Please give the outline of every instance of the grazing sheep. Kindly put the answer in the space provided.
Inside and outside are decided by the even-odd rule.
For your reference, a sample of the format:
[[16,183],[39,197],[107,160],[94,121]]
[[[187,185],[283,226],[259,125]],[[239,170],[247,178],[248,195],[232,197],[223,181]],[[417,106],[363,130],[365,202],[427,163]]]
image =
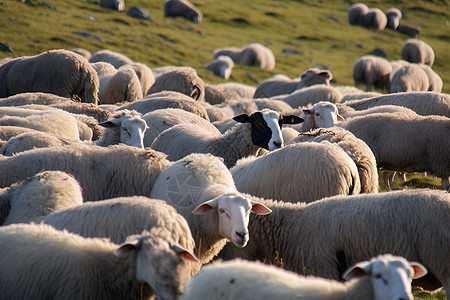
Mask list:
[[123,196],[141,195],[148,196],[159,173],[170,164],[165,155],[149,149],[145,150],[122,145],[115,145],[108,147],[103,147],[81,143],[53,148],[45,148],[29,150],[10,157],[0,156],[0,187],[5,187],[17,182],[44,170],[60,170],[72,175],[80,184],[82,188],[84,201],[93,201]]
[[354,265],[347,269],[343,277],[349,281],[344,283],[317,277],[304,277],[277,267],[265,264],[238,259],[226,262],[216,262],[206,267],[188,283],[182,296],[182,300],[209,299],[248,299],[313,299],[322,300],[326,299],[341,300],[349,299],[384,300],[414,300],[411,291],[411,280],[426,275],[427,271],[420,263],[408,261],[402,257],[385,254]]
[[92,54],[91,58],[89,60],[90,63],[103,62],[107,62],[111,64],[117,69],[123,65],[133,63],[133,61],[129,58],[123,54],[110,50],[106,49],[104,49],[96,52]]
[[303,88],[295,91],[290,94],[275,96],[269,99],[281,100],[287,103],[294,108],[300,108],[305,106],[312,105],[320,101],[326,101],[334,103],[340,102],[343,96],[334,88],[330,86],[322,85],[315,85]]
[[403,43],[401,50],[401,55],[403,59],[412,63],[423,63],[432,66],[434,62],[435,58],[435,54],[433,48],[422,40],[414,39],[409,39]]
[[430,85],[427,73],[419,65],[415,64],[409,64],[400,68],[392,77],[390,85],[390,93],[406,92],[415,91],[428,91]]
[[29,222],[54,212],[64,209],[81,205],[83,202],[81,188],[76,180],[70,175],[60,171],[44,171],[24,180],[14,184],[7,188],[0,189],[0,225],[6,225],[14,223],[20,223]]
[[442,178],[442,185],[444,189],[449,190],[450,186],[449,180],[450,174],[450,135],[450,119],[446,117],[432,115],[428,116],[424,116],[408,113],[395,113],[386,113],[372,114],[348,119],[344,122],[337,125],[353,133],[356,137],[362,139],[371,149],[375,156],[379,168],[393,171],[410,172],[429,172],[437,176]]
[[69,50],[78,54],[82,56],[87,60],[89,60],[92,55],[92,54],[89,50],[82,48],[71,48],[73,49],[69,49]]
[[355,3],[357,4],[352,4],[348,10],[348,18],[349,24],[354,25],[361,25],[362,21],[362,20],[367,13],[368,13],[369,9],[367,5],[363,3]]
[[117,110],[125,110],[123,109],[133,110],[137,111],[144,115],[149,112],[154,111],[159,109],[172,108],[178,108],[195,114],[209,121],[208,115],[205,109],[200,102],[194,100],[190,97],[178,92],[168,91],[161,92],[149,95],[138,101],[128,104],[120,106]]
[[382,31],[386,26],[388,22],[387,18],[384,12],[381,10],[377,8],[370,8],[367,12],[366,14],[361,17],[361,26],[371,29],[376,29],[374,30]]
[[398,24],[400,25],[396,28],[396,32],[397,31],[404,34],[410,36],[408,37],[416,38],[421,32],[420,28],[416,26],[412,25],[404,24]]
[[321,101],[308,108],[303,108],[301,117],[304,119],[304,122],[300,125],[295,126],[296,129],[301,132],[306,132],[316,128],[325,128],[332,127],[340,121],[344,121],[344,118],[338,113],[338,109],[335,104],[325,101]]
[[439,190],[426,190],[415,189],[380,193],[329,197],[308,204],[300,203],[295,204],[258,199],[273,211],[263,218],[252,217],[249,223],[249,233],[252,238],[243,250],[226,246],[219,256],[224,259],[241,258],[271,262],[282,262],[283,268],[304,275],[312,275],[339,280],[342,274],[350,265],[384,253],[394,253],[411,261],[418,261],[426,267],[428,273],[422,282],[413,281],[413,286],[421,286],[428,290],[436,290],[443,285],[447,292],[450,288],[450,270],[449,265],[450,247],[444,246],[450,244],[450,199],[447,192]]
[[242,53],[242,48],[234,47],[222,47],[224,48],[219,48],[214,50],[213,57],[214,59],[220,56],[229,56],[235,63],[239,63],[240,59],[241,51]]
[[162,199],[174,207],[187,221],[194,237],[196,247],[195,253],[202,264],[206,264],[215,257],[229,240],[237,247],[245,247],[249,240],[248,227],[249,216],[251,212],[261,215],[269,214],[270,210],[256,202],[250,201],[237,192],[231,175],[221,159],[208,154],[200,154],[196,153],[187,156],[163,170],[156,181],[150,196],[156,199]]
[[264,70],[274,70],[276,63],[275,57],[272,51],[268,48],[259,43],[252,43],[241,48],[231,47],[219,48],[214,51],[214,57],[215,59],[223,55],[228,56],[236,63],[252,66],[256,66]]
[[124,11],[125,9],[125,4],[124,0],[100,0],[100,1],[99,5],[104,8],[114,9],[115,10],[120,11]]
[[327,70],[322,70],[315,68],[310,68],[304,72],[300,78],[290,79],[283,76],[275,76],[259,84],[255,91],[253,98],[264,98],[271,97],[279,95],[290,94],[296,90],[311,86],[313,85],[322,84],[329,86],[329,83],[332,78],[332,74]]
[[2,98],[25,92],[46,92],[69,98],[78,97],[84,102],[97,104],[99,84],[98,77],[95,71],[84,57],[68,50],[50,50],[34,56],[25,56],[16,58],[8,62],[0,67],[0,98]]
[[119,70],[124,69],[130,69],[134,70],[141,84],[142,89],[142,93],[143,95],[147,95],[148,91],[153,84],[154,84],[155,80],[152,70],[145,64],[141,63],[130,63],[132,64],[127,64],[120,67]]
[[164,7],[164,17],[176,17],[180,16],[195,23],[199,23],[202,22],[203,16],[202,12],[197,7],[187,0],[166,0]]
[[225,89],[226,90],[231,90],[235,92],[242,98],[253,98],[254,92],[255,94],[256,87],[236,82],[225,82],[227,83],[222,83],[217,85],[217,86]]
[[387,19],[387,23],[386,27],[391,29],[395,30],[398,28],[401,17],[402,19],[402,14],[400,10],[397,8],[391,8],[385,11],[387,12],[385,12]]
[[[155,78],[155,82],[150,88],[147,95],[148,95],[164,91],[175,91],[189,96],[195,100],[204,101],[205,97],[205,84],[201,78],[198,75],[195,69],[188,67],[177,67],[173,69],[165,72]],[[174,0],[175,2],[180,1],[178,0]]]
[[356,194],[360,193],[360,182],[357,167],[351,158],[339,147],[330,143],[305,143],[292,144],[258,158],[250,157],[239,160],[230,171],[233,176],[238,191],[260,197],[277,199],[287,202],[310,202],[327,196]]
[[216,75],[225,79],[229,79],[230,76],[233,68],[234,67],[234,63],[231,57],[222,55],[223,56],[218,56],[214,61],[204,66],[207,69],[211,71]]
[[315,142],[319,143],[325,141],[337,144],[340,147],[346,152],[355,163],[357,167],[361,185],[361,193],[374,193],[378,192],[378,178],[377,165],[374,154],[367,144],[362,140],[355,137],[350,131],[337,127],[333,127],[329,128],[320,128],[307,132],[303,132],[301,133],[291,140],[289,144],[307,142]]
[[366,91],[371,91],[372,86],[378,89],[382,90],[389,91],[392,74],[392,67],[388,61],[384,58],[368,55],[360,58],[356,61],[353,70],[353,77],[356,86],[360,84],[366,84]]
[[429,83],[429,86],[428,91],[441,92],[442,90],[443,85],[443,81],[441,77],[429,66],[424,64],[418,64],[425,72],[427,75]]
[[177,299],[181,296],[183,289],[189,278],[183,258],[195,259],[190,253],[175,244],[167,230],[157,228],[131,236],[125,243],[118,245],[102,238],[87,238],[65,231],[60,231],[44,224],[15,224],[0,228],[0,239],[2,246],[0,250],[0,262],[2,266],[0,270],[0,291],[3,297],[10,299],[16,298],[26,299],[151,299],[155,294],[162,299]]
[[248,114],[243,114],[233,117],[234,120],[242,124],[235,126],[229,131],[222,135],[218,130],[207,130],[203,128],[199,129],[196,125],[183,124],[174,126],[161,133],[154,141],[151,146],[152,149],[166,153],[169,160],[177,160],[182,158],[191,153],[209,153],[223,158],[226,166],[230,168],[235,164],[238,159],[251,155],[255,155],[258,151],[260,147],[271,151],[284,146],[280,126],[280,124],[297,124],[304,120],[294,115],[283,116],[274,111],[268,110],[263,110]]
[[210,85],[212,84],[205,83],[205,101],[213,105],[218,104],[220,104],[228,100],[239,99],[240,99],[240,97],[236,92],[229,90],[224,89],[215,85]]

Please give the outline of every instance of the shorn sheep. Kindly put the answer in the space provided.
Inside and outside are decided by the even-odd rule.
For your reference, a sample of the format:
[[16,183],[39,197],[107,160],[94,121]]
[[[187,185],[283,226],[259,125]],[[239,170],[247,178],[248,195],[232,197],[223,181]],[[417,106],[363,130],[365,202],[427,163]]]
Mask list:
[[107,62],[113,65],[116,69],[122,66],[122,65],[129,64],[133,63],[133,61],[129,58],[123,54],[111,50],[105,49],[96,52],[92,54],[91,58],[89,60],[90,63],[101,62]]
[[313,299],[322,300],[326,299],[341,300],[349,299],[384,300],[413,300],[411,289],[411,280],[425,275],[427,271],[420,263],[408,261],[402,257],[386,254],[375,257],[369,261],[360,262],[350,267],[344,274],[344,279],[350,280],[344,283],[317,277],[304,277],[277,267],[264,264],[237,259],[229,262],[216,262],[206,267],[188,283],[182,296],[182,300],[209,299],[244,299],[248,300],[255,299]]
[[225,79],[229,79],[230,76],[233,68],[234,67],[234,63],[231,57],[222,55],[223,56],[218,56],[214,61],[204,66],[207,69],[211,71],[216,75]]
[[401,50],[401,55],[403,59],[412,63],[423,63],[432,66],[434,62],[435,58],[435,54],[433,48],[422,40],[414,39],[409,39],[403,43]]
[[195,253],[202,264],[209,262],[223,248],[227,241],[231,241],[235,247],[245,247],[249,240],[248,227],[249,216],[251,212],[262,215],[270,214],[270,210],[256,202],[251,201],[237,192],[231,175],[222,160],[209,154],[192,154],[174,163],[163,171],[158,178],[151,193],[151,198],[162,199],[176,208],[178,212],[187,220],[196,244]]
[[216,49],[213,56],[216,58],[223,55],[228,56],[236,63],[252,66],[256,66],[264,70],[274,70],[276,63],[275,57],[272,51],[268,48],[259,43],[252,43],[241,48],[233,47],[228,47]]
[[194,125],[177,125],[170,128],[161,133],[152,143],[151,148],[166,153],[169,160],[177,160],[191,153],[209,153],[224,158],[225,165],[230,168],[235,164],[238,159],[251,155],[255,155],[261,147],[262,148],[271,151],[284,146],[280,125],[285,124],[297,124],[304,120],[294,115],[283,116],[276,112],[271,110],[263,110],[248,114],[243,114],[233,117],[234,120],[240,123],[222,135],[218,130],[211,130],[199,129]]
[[360,84],[365,84],[366,88],[366,91],[371,91],[372,86],[379,90],[389,91],[390,87],[390,83],[392,76],[392,67],[386,59],[379,57],[372,56],[368,55],[360,58],[356,61],[353,70],[353,77],[356,86]]
[[450,269],[449,264],[450,246],[450,199],[447,192],[440,190],[425,190],[415,189],[380,193],[329,197],[308,204],[302,203],[295,204],[258,199],[271,209],[272,213],[263,217],[252,217],[249,223],[249,233],[252,238],[246,247],[241,249],[226,246],[219,256],[225,259],[241,258],[273,262],[282,262],[285,269],[304,275],[313,275],[338,280],[346,269],[353,264],[387,252],[404,257],[410,261],[416,261],[424,265],[428,271],[426,277],[413,282],[413,286],[422,286],[425,290],[433,291],[443,286],[448,292],[450,288]]
[[16,58],[8,62],[0,67],[0,98],[2,98],[25,92],[46,92],[69,98],[79,98],[84,102],[98,104],[99,79],[96,72],[85,58],[71,51],[65,50],[50,50],[34,56],[25,56]]
[[417,91],[428,91],[430,86],[428,76],[425,70],[416,64],[408,64],[403,66],[395,72],[392,77],[390,87],[390,93],[406,92]]
[[155,294],[162,299],[176,299],[181,296],[184,286],[189,278],[183,258],[196,259],[186,251],[174,244],[168,232],[160,228],[133,236],[126,242],[120,245],[115,244],[105,239],[95,238],[86,238],[64,231],[60,231],[44,224],[15,224],[0,228],[0,241],[3,246],[0,250],[0,262],[2,266],[0,273],[0,292],[4,298],[36,299],[151,299]]
[[14,223],[20,223],[29,222],[38,218],[59,210],[81,205],[83,202],[81,188],[76,180],[72,176],[60,171],[44,171],[33,176],[23,181],[14,184],[7,188],[0,189],[0,225],[6,225]]
[[17,182],[44,170],[60,170],[72,175],[80,184],[83,190],[83,201],[93,201],[123,196],[143,195],[148,196],[157,177],[162,170],[170,164],[165,155],[149,149],[145,150],[123,145],[116,145],[108,147],[80,144],[52,148],[45,148],[29,150],[10,157],[0,157],[0,187],[5,187]]
[[199,23],[202,22],[203,16],[202,12],[197,7],[187,0],[166,0],[164,7],[164,17],[183,17],[195,23]]
[[329,143],[305,143],[292,144],[257,158],[253,157],[244,158],[238,161],[230,171],[233,176],[238,191],[260,197],[276,199],[288,202],[310,202],[327,196],[356,194],[360,193],[360,182],[357,168],[354,162],[339,146]]

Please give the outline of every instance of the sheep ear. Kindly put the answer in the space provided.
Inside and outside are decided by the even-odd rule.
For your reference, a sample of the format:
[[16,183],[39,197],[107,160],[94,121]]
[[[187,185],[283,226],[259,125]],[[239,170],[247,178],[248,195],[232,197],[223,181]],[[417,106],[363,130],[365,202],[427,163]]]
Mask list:
[[419,278],[427,274],[428,272],[426,268],[421,264],[417,262],[410,262],[410,264],[414,271],[414,274],[412,278],[415,279]]
[[282,117],[283,123],[284,124],[298,124],[304,122],[304,121],[305,120],[300,117],[293,115],[286,115]]
[[272,210],[263,204],[255,202],[251,202],[252,206],[251,211],[252,212],[258,215],[266,215],[271,213],[272,211]]
[[142,243],[141,239],[137,238],[129,242],[124,243],[119,246],[119,248],[115,249],[113,252],[113,254],[119,257],[125,257],[129,255],[132,252],[141,247]]
[[323,71],[319,73],[319,75],[324,76],[327,78],[331,79],[332,77],[331,73],[328,71]]
[[340,121],[345,121],[345,118],[338,114],[337,115],[337,120]]
[[196,256],[180,246],[176,245],[170,245],[170,248],[178,255],[185,260],[197,262],[199,262],[198,258]]
[[221,196],[215,198],[205,202],[200,205],[193,210],[192,213],[196,215],[202,215],[211,210],[216,209],[217,209],[218,205],[218,201]]
[[304,109],[302,110],[304,114],[311,114],[312,113],[310,109]]
[[111,127],[115,127],[120,125],[118,124],[113,120],[109,120],[107,121],[106,121],[98,123],[98,125],[99,125],[106,128]]
[[249,115],[244,113],[245,114],[241,114],[233,117],[232,119],[238,122],[242,123],[246,123],[250,122],[250,117]]
[[354,266],[346,271],[342,276],[343,279],[348,280],[359,278],[364,276],[367,275],[367,274],[364,269],[358,266]]

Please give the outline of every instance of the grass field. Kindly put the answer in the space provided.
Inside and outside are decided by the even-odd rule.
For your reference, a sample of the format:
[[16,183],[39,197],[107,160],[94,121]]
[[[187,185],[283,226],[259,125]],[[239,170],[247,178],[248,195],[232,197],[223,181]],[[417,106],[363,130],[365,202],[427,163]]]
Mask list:
[[[196,24],[181,18],[163,18],[164,0],[127,0],[125,13],[101,8],[93,1],[68,0],[31,0],[26,3],[4,0],[0,2],[0,42],[9,45],[13,52],[0,50],[0,58],[37,54],[50,49],[82,47],[92,52],[107,48],[124,54],[136,61],[145,63],[151,68],[166,65],[182,65],[196,68],[200,76],[209,83],[219,83],[225,81],[200,67],[212,61],[214,49],[227,46],[241,47],[257,41],[273,50],[277,63],[274,71],[263,71],[253,67],[236,65],[229,80],[253,85],[280,72],[293,78],[300,75],[309,67],[320,66],[328,68],[334,75],[334,85],[353,85],[352,71],[355,60],[378,48],[386,52],[389,60],[401,59],[401,47],[407,36],[389,29],[379,32],[347,24],[347,9],[354,2],[339,0],[286,0],[282,1],[272,0],[245,1],[231,0],[224,1],[204,0],[191,0],[205,15],[202,23]],[[406,13],[400,23],[416,25],[422,29],[419,37],[435,49],[436,59],[433,68],[444,80],[443,92],[450,94],[450,0],[433,0],[425,1],[403,0],[398,1],[366,1],[366,5],[384,10],[391,7],[398,7]],[[421,178],[417,176],[409,179],[405,185],[397,182],[395,188],[428,186],[440,188],[439,180],[432,177]],[[152,21],[146,21],[129,17],[126,12],[133,6],[144,8],[152,14]],[[444,299],[446,294],[442,291],[432,296],[415,293],[416,299]]]

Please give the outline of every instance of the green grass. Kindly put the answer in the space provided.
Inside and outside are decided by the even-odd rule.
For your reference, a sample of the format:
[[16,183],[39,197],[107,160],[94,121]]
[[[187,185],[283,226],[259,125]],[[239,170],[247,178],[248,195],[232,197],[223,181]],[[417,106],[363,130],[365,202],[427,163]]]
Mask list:
[[[230,80],[255,85],[260,81],[280,73],[296,78],[308,68],[320,65],[328,67],[333,74],[336,85],[353,85],[352,72],[354,61],[378,48],[388,53],[388,60],[401,59],[401,45],[409,37],[388,29],[378,32],[347,24],[347,8],[357,1],[331,0],[261,0],[255,1],[229,0],[225,1],[203,0],[192,0],[204,13],[203,23],[196,24],[181,18],[163,18],[164,0],[126,0],[126,11],[133,6],[144,8],[152,14],[153,21],[144,21],[129,17],[126,13],[101,8],[92,1],[68,0],[32,0],[28,3],[3,0],[0,4],[0,42],[7,44],[13,49],[13,53],[0,51],[0,58],[34,55],[50,49],[82,47],[92,52],[102,49],[110,49],[124,54],[136,61],[145,63],[152,68],[165,65],[184,65],[196,68],[200,76],[209,83],[219,83],[225,81],[200,67],[212,61],[214,49],[227,46],[241,47],[249,43],[258,42],[272,49],[278,62],[274,71],[264,71],[254,67],[235,65]],[[419,26],[422,32],[419,38],[430,44],[435,49],[436,59],[433,68],[444,80],[443,92],[450,94],[450,0],[432,0],[426,1],[402,0],[398,1],[363,1],[369,6],[384,9],[397,7],[407,12],[401,22]],[[408,179],[406,183],[396,182],[394,188],[417,187],[441,188],[438,178],[417,176]],[[416,299],[444,299],[446,293],[442,291],[431,296],[415,291]],[[79,32],[93,33],[100,38],[84,37]],[[297,54],[284,54],[284,49],[295,50]],[[52,10],[41,3],[52,5],[57,10]]]

